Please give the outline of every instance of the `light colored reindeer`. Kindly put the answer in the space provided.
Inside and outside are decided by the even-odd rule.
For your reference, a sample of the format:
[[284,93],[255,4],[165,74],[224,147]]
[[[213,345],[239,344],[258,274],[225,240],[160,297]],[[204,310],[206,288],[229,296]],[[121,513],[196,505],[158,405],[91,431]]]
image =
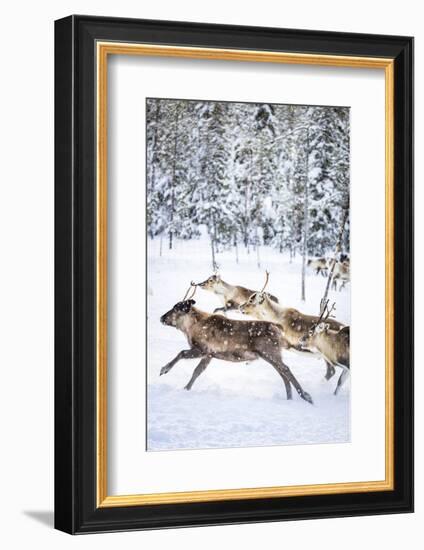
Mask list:
[[[192,283],[192,285],[213,293],[220,299],[224,306],[214,310],[214,314],[221,311],[224,313],[231,310],[236,310],[256,291],[241,286],[229,284],[222,279],[219,274],[215,273],[203,282],[199,283]],[[267,294],[270,300],[278,304],[278,299],[274,296],[270,294]]]
[[[299,351],[304,353],[308,353],[308,349],[304,346],[299,346],[299,340],[302,335],[311,329],[320,318],[317,316],[304,314],[293,308],[285,308],[269,299],[266,293],[263,292],[269,281],[269,274],[267,273],[265,284],[261,292],[256,292],[251,295],[247,301],[240,306],[239,310],[244,314],[249,315],[258,319],[269,321],[277,324],[281,327],[284,336],[293,351]],[[326,364],[326,380],[330,380],[335,373],[335,369],[331,362],[325,360]],[[344,325],[333,319],[327,319],[332,330],[340,330]]]
[[327,275],[328,265],[326,258],[322,257],[324,258],[312,258],[307,260],[307,266],[314,270],[316,275],[321,274],[325,277]]
[[337,291],[337,282],[339,282],[339,292],[343,289],[350,280],[350,265],[348,260],[336,262],[333,273],[332,288]]
[[198,376],[204,371],[213,358],[234,362],[252,361],[260,358],[272,365],[282,378],[286,389],[287,399],[292,399],[292,384],[301,398],[312,404],[312,398],[301,386],[289,368],[283,361],[281,355],[281,350],[289,347],[279,327],[272,323],[264,321],[246,321],[229,319],[221,315],[209,314],[194,307],[195,302],[193,298],[195,290],[190,297],[186,294],[181,302],[176,303],[173,308],[163,315],[160,320],[165,325],[176,328],[183,332],[191,348],[182,351],[161,369],[160,376],[168,373],[179,360],[197,358],[201,360],[193,372],[192,376],[185,389],[190,390]]
[[334,367],[340,367],[342,372],[338,380],[334,394],[336,395],[344,383],[350,372],[350,327],[346,326],[338,330],[332,330],[328,321],[334,305],[329,310],[327,301],[319,318],[303,336],[299,340],[300,346],[310,350],[314,350],[321,354],[324,359]]

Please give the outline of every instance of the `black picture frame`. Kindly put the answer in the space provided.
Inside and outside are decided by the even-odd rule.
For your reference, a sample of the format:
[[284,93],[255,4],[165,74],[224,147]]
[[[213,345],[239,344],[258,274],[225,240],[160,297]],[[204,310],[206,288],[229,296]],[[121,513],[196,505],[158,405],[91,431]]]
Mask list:
[[[55,22],[55,528],[72,534],[141,529],[256,522],[413,512],[413,39],[409,37],[360,34],[127,19],[73,15]],[[394,258],[394,310],[395,316],[394,359],[394,490],[356,493],[138,506],[97,507],[96,493],[96,160],[95,45],[97,40],[243,49],[351,56],[392,58],[395,64],[394,99]]]

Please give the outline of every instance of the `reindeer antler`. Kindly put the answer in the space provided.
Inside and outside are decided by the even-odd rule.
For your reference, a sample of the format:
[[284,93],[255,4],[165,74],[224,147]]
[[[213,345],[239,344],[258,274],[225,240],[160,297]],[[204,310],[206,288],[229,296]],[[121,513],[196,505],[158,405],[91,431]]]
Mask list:
[[266,270],[266,274],[265,283],[261,291],[260,292],[261,295],[264,291],[269,281],[269,274],[268,270]]
[[327,299],[323,307],[320,315],[317,322],[316,321],[315,327],[319,325],[321,322],[325,322],[330,316],[333,310],[335,310],[335,303],[334,301],[330,309],[328,306],[329,300]]
[[319,317],[317,321],[312,324],[308,331],[305,332],[299,340],[299,344],[305,343],[308,338],[313,336],[317,328],[321,322],[325,322],[330,316],[333,310],[335,310],[335,301],[329,309],[328,306],[329,300],[327,299],[323,307]]
[[[182,301],[184,301],[189,300],[193,298],[196,292],[197,288],[197,284],[192,281],[191,281],[190,285]],[[191,294],[192,295],[188,296],[190,292],[191,289],[194,289]]]

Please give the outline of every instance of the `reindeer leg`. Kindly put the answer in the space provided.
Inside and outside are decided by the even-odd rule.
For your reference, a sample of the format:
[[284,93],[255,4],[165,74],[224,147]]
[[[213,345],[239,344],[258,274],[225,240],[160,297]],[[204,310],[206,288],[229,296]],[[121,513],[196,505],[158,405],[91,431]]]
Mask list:
[[325,360],[326,365],[327,369],[325,377],[326,380],[328,381],[333,377],[335,373],[335,369],[333,365],[327,361]]
[[285,386],[286,392],[287,400],[292,400],[292,391],[290,383],[286,376],[278,369],[276,368],[277,371],[283,380]]
[[349,373],[350,372],[346,369],[343,369],[343,370],[338,380],[336,388],[334,392],[334,395],[337,395],[340,389],[344,383]]
[[210,362],[212,358],[213,357],[206,356],[208,357],[203,357],[199,364],[198,364],[194,370],[191,378],[187,385],[183,389],[190,390],[198,376],[204,371]]
[[276,368],[283,378],[286,378],[295,388],[300,397],[311,404],[313,403],[312,399],[309,393],[305,392],[289,368],[282,360],[279,354],[274,353],[272,354],[269,353],[265,354],[260,354],[262,358]]
[[298,393],[300,397],[311,404],[313,404],[312,398],[309,393],[305,392],[287,365],[281,360],[281,365],[282,371],[293,385]]
[[203,354],[199,349],[193,348],[188,350],[184,350],[178,353],[176,357],[164,366],[160,371],[160,376],[164,374],[168,373],[175,364],[182,359],[189,359],[201,357]]
[[291,400],[292,398],[292,391],[291,387],[290,382],[287,377],[281,370],[277,364],[271,361],[267,353],[259,353],[262,359],[271,364],[282,378],[285,386],[287,400]]
[[226,303],[224,307],[218,308],[217,308],[212,312],[215,313],[222,311],[225,315],[227,311],[228,311],[237,309],[236,305],[231,301],[230,301]]
[[283,380],[285,386],[286,392],[287,400],[292,400],[292,391],[291,387],[290,382],[286,374],[281,367],[280,364],[281,361],[278,354],[272,354],[264,352],[259,352],[260,357],[273,366],[276,370]]

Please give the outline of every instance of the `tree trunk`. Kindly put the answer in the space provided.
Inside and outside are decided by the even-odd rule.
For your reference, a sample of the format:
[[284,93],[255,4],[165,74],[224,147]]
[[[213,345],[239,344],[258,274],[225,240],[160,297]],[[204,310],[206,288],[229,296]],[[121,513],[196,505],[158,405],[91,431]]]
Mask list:
[[256,250],[257,262],[257,266],[260,270],[261,266],[260,253],[260,249],[259,236],[257,226],[256,227],[256,236],[255,234]]
[[336,263],[336,259],[341,249],[341,247],[344,230],[349,213],[348,205],[346,205],[344,211],[340,227],[338,238],[336,244],[333,261],[330,269],[326,285],[325,291],[320,303],[320,315],[326,303],[329,290],[335,267]]
[[304,195],[304,216],[303,239],[302,262],[301,298],[302,301],[305,301],[305,285],[306,267],[307,253],[308,255],[307,247],[308,237],[309,215],[309,193],[308,191],[309,185],[308,181],[309,177],[309,136],[307,133],[306,147],[305,172]]
[[234,236],[234,242],[235,252],[236,262],[238,265],[239,261],[238,248],[237,238],[238,237]]
[[180,107],[179,101],[176,106],[175,115],[175,123],[174,140],[173,163],[172,181],[171,194],[170,222],[169,239],[169,249],[172,249],[173,245],[173,235],[174,231],[173,224],[174,220],[175,200],[176,174],[177,155],[178,135],[178,130]]
[[244,245],[248,252],[249,254],[249,240],[248,235],[249,231],[250,201],[250,186],[251,184],[249,178],[246,183],[245,192],[245,203],[244,208],[245,206],[244,227]]
[[212,214],[212,227],[210,233],[211,246],[212,260],[212,266],[213,272],[217,270],[218,266],[216,262],[216,227],[215,216],[216,215]]
[[157,100],[156,104],[155,121],[154,130],[152,138],[152,152],[150,168],[150,187],[149,191],[150,193],[154,190],[155,186],[156,172],[156,165],[158,158],[156,145],[157,143],[157,138],[159,122],[160,112],[160,101]]
[[212,262],[212,270],[215,271],[216,269],[217,263],[216,265],[215,250],[214,241],[212,233],[210,235],[211,250]]

